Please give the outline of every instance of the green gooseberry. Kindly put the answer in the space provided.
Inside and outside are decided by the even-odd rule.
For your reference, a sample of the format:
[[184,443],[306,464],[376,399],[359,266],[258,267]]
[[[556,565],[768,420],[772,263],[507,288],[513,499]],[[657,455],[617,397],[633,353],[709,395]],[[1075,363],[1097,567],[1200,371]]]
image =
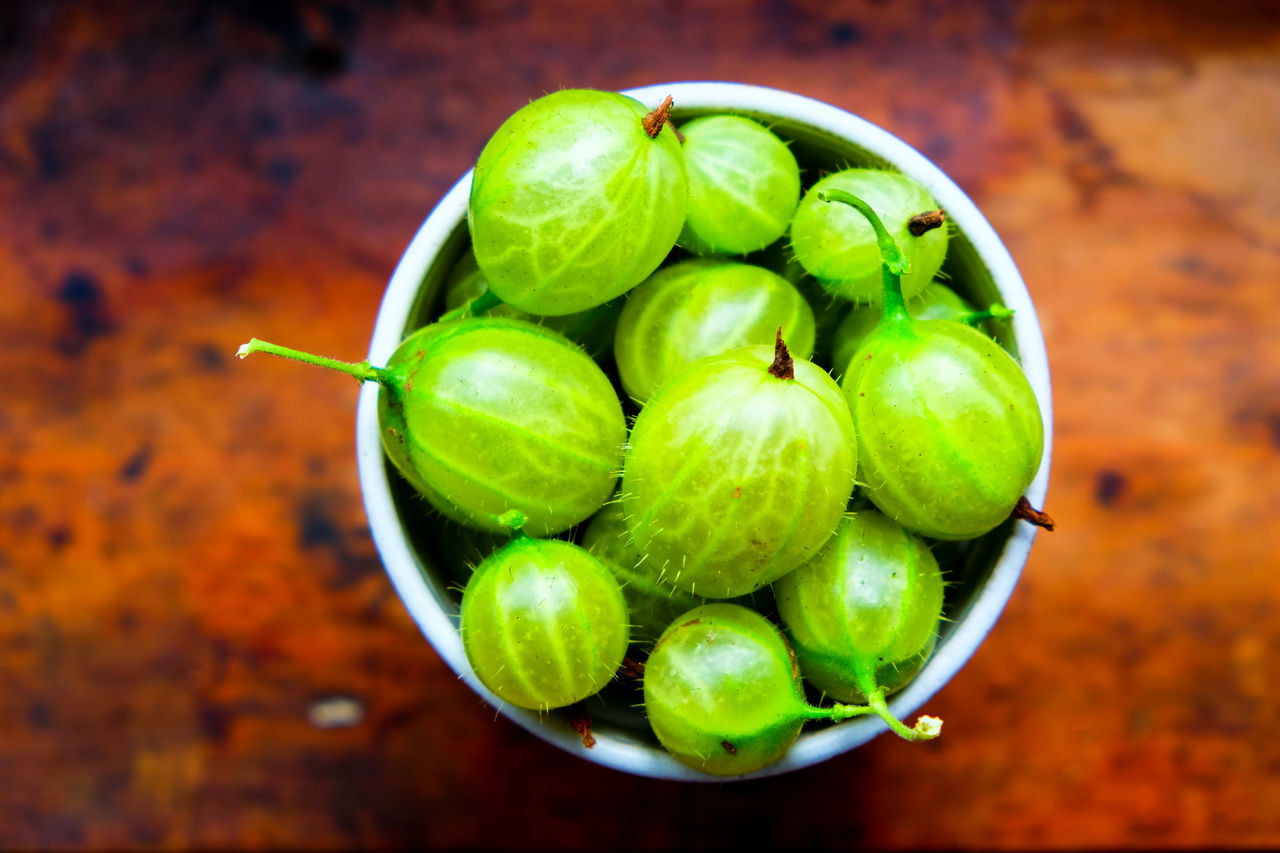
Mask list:
[[422,327],[401,343],[384,367],[336,361],[253,339],[239,353],[265,352],[342,371],[361,380],[379,382],[379,421],[385,451],[398,470],[438,511],[458,522],[497,533],[507,529],[498,517],[513,509],[526,515],[525,532],[540,537],[560,532],[588,518],[610,497],[616,483],[627,424],[609,377],[582,350],[551,329],[516,319],[480,317]]
[[[813,559],[774,583],[776,603],[806,681],[841,702],[867,703],[897,733],[911,740],[920,739],[922,728],[908,729],[887,708],[884,696],[911,680],[934,647],[943,606],[943,579],[938,565],[925,542],[874,509],[847,516],[834,535]],[[927,719],[922,731],[935,731],[935,725]]]
[[798,162],[786,144],[762,124],[742,116],[716,115],[696,119],[680,127],[688,175],[689,196],[686,217],[678,244],[699,255],[717,254],[740,255],[762,249],[784,236],[801,194]]
[[662,387],[636,417],[624,459],[622,499],[629,532],[637,549],[655,561],[678,588],[709,598],[732,598],[762,587],[808,560],[834,531],[850,497],[857,460],[856,441],[847,404],[829,374],[807,361],[792,360],[779,334],[774,348],[751,346],[696,361]]
[[841,205],[827,205],[820,198],[824,192],[837,190],[865,199],[909,258],[909,270],[902,277],[901,287],[905,298],[913,298],[936,276],[946,256],[948,235],[946,227],[921,228],[922,214],[933,214],[927,221],[941,223],[941,214],[927,190],[910,178],[897,172],[857,167],[828,175],[812,186],[799,203],[791,227],[791,244],[799,263],[833,293],[858,304],[878,301],[881,288],[880,259],[875,232],[859,214]]
[[741,605],[720,602],[704,605],[682,615],[664,632],[645,664],[643,685],[645,711],[657,739],[679,762],[716,776],[751,773],[780,759],[798,736],[805,719],[838,720],[869,713],[869,708],[839,705],[820,709],[805,702],[796,662],[782,635],[765,617]]
[[612,92],[570,89],[551,93],[523,107],[504,122],[482,150],[475,168],[467,215],[476,260],[496,298],[539,316],[571,314],[601,305],[635,286],[657,268],[673,247],[686,216],[687,178],[681,146],[667,120],[671,99],[652,112],[633,98]]
[[706,601],[679,589],[663,578],[661,568],[655,561],[647,559],[631,544],[620,500],[607,503],[589,520],[583,533],[582,546],[602,561],[619,581],[630,613],[631,635],[634,642],[652,643],[675,618]]
[[727,260],[691,259],[661,269],[631,292],[623,307],[614,339],[614,356],[625,393],[643,405],[663,383],[696,359],[744,346],[772,344],[779,327],[793,355],[807,359],[812,353],[814,338],[813,312],[798,291],[783,278],[762,267]]
[[857,426],[859,481],[869,498],[882,512],[916,533],[943,540],[979,537],[1008,518],[1038,469],[1043,449],[1043,424],[1034,391],[1015,360],[989,337],[965,325],[945,320],[918,321],[910,316],[903,300],[900,278],[907,261],[873,209],[862,200],[838,189],[827,190],[822,198],[857,208],[873,225],[884,257],[882,318],[851,359],[841,383]]
[[500,301],[489,305],[489,288],[472,252],[467,251],[458,259],[446,281],[444,289],[444,309],[452,314],[473,313],[490,317],[501,316],[527,320],[553,329],[581,346],[594,358],[611,350],[618,317],[622,309],[622,301],[618,299],[581,312],[553,317],[544,317],[517,309]]
[[462,595],[460,631],[466,656],[478,679],[499,698],[519,707],[544,711],[570,705],[598,692],[611,680],[622,663],[628,643],[628,613],[618,582],[600,561],[580,546],[558,540],[539,540],[518,534],[512,541],[482,562],[472,575]]

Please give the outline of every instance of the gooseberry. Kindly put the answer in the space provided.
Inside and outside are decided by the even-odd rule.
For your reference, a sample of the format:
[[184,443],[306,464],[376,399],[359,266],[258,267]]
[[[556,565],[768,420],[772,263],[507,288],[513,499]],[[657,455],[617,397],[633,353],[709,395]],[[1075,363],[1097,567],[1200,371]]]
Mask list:
[[627,529],[620,501],[610,501],[588,521],[582,536],[582,546],[604,563],[619,581],[630,615],[632,642],[652,643],[676,617],[705,602],[701,597],[692,595],[676,587],[665,578],[657,562],[649,559],[632,545]]
[[507,529],[497,518],[511,509],[526,515],[525,532],[539,537],[560,532],[588,518],[608,499],[616,483],[626,426],[619,400],[607,376],[584,352],[550,329],[516,319],[481,317],[423,327],[408,337],[381,368],[323,358],[254,339],[238,353],[264,352],[339,370],[362,380],[379,382],[379,422],[385,450],[397,469],[436,509],[456,521],[496,533]]
[[479,680],[500,699],[522,708],[545,710],[569,705],[596,693],[612,678],[622,662],[628,644],[627,609],[616,579],[599,560],[578,545],[558,540],[538,540],[519,534],[508,544],[491,555],[476,568],[462,595],[460,630],[467,659]]
[[989,337],[965,325],[945,320],[918,321],[910,316],[903,300],[900,277],[908,261],[869,204],[839,189],[829,189],[820,198],[855,208],[872,224],[882,255],[882,318],[852,358],[841,383],[857,426],[859,478],[872,502],[887,515],[914,532],[940,539],[968,539],[984,534],[1008,518],[1039,467],[1043,446],[1043,426],[1036,397],[1018,364]]
[[875,232],[858,213],[842,205],[828,205],[821,200],[822,193],[837,190],[862,198],[876,212],[909,259],[909,271],[904,273],[900,284],[905,298],[911,299],[935,277],[945,257],[948,243],[947,228],[934,226],[924,230],[911,222],[922,214],[932,214],[939,224],[941,215],[929,193],[913,179],[896,172],[858,167],[830,174],[816,182],[800,201],[791,225],[791,244],[799,263],[831,292],[857,303],[877,302],[881,289],[880,259]]
[[742,116],[716,115],[696,119],[680,127],[688,175],[689,195],[686,219],[678,241],[683,248],[700,255],[715,254],[741,255],[762,249],[784,235],[799,199],[800,178],[797,160],[786,144],[762,124]]
[[796,739],[806,719],[839,720],[870,713],[870,708],[839,705],[829,708],[817,708],[804,701],[797,664],[778,629],[760,614],[734,603],[708,603],[681,616],[664,632],[646,662],[643,682],[645,712],[658,741],[681,762],[715,775],[733,775],[753,772],[779,759]]
[[672,249],[685,219],[688,181],[680,144],[666,120],[671,100],[652,112],[633,98],[613,92],[572,89],[551,93],[523,107],[503,123],[483,149],[475,167],[467,216],[476,259],[493,293],[504,302],[539,315],[573,314],[605,303],[639,283],[655,269]]
[[856,443],[848,407],[832,377],[808,361],[792,360],[779,334],[774,348],[750,346],[695,361],[661,388],[637,416],[625,455],[622,489],[623,508],[633,542],[683,590],[710,598],[729,598],[748,593],[791,571],[813,555],[835,529],[851,494],[856,463]]
[[762,267],[727,260],[691,259],[663,268],[629,293],[619,318],[614,340],[614,354],[623,389],[642,405],[661,384],[696,359],[752,344],[771,345],[779,327],[794,357],[809,358],[814,344],[814,313],[795,287],[774,273]]
[[836,701],[866,703],[900,735],[912,740],[937,733],[931,721],[910,730],[888,711],[885,695],[905,683],[918,671],[934,644],[943,605],[943,582],[939,566],[924,542],[875,510],[865,510],[845,518],[834,535],[814,558],[776,582],[774,588],[777,605],[805,680]]

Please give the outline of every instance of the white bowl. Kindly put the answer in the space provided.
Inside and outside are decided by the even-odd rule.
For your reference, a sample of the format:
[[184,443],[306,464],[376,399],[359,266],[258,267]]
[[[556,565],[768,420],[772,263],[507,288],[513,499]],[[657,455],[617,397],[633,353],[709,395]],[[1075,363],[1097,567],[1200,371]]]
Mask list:
[[[890,165],[924,185],[945,210],[954,229],[945,266],[958,290],[982,305],[998,300],[1016,312],[1000,342],[1018,357],[1038,398],[1046,430],[1044,455],[1037,476],[1025,494],[1033,505],[1042,507],[1047,487],[1052,440],[1050,383],[1045,345],[1031,298],[1005,246],[971,200],[931,161],[886,131],[836,107],[789,92],[724,82],[684,82],[633,89],[625,93],[655,108],[668,93],[674,97],[676,124],[700,114],[728,111],[759,119],[790,140],[801,164],[825,162],[828,171],[846,164]],[[372,535],[393,583],[411,615],[446,663],[473,689],[513,721],[539,737],[589,761],[638,775],[674,780],[723,781],[680,764],[646,730],[636,710],[614,719],[597,713],[592,729],[597,743],[589,750],[560,714],[541,714],[504,704],[477,680],[465,656],[458,629],[458,604],[453,582],[408,535],[415,514],[426,512],[425,503],[406,500],[383,454],[377,412],[378,384],[366,383],[360,395],[357,417],[357,451],[361,485]],[[950,605],[935,653],[915,679],[891,699],[890,709],[901,718],[910,717],[961,669],[998,619],[1020,575],[1037,529],[1020,521],[1005,525],[978,541],[967,558],[962,598]],[[407,333],[423,324],[446,275],[468,243],[466,212],[472,176],[468,171],[435,207],[407,247],[388,284],[371,339],[369,362],[384,364]],[[781,760],[744,778],[770,776],[817,763],[859,746],[888,729],[878,718],[867,716],[804,732]]]

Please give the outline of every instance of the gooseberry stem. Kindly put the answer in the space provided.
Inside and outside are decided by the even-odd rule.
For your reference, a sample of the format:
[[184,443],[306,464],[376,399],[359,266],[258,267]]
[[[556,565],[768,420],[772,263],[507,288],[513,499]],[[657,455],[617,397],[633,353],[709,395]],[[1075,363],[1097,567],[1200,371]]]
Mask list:
[[383,369],[370,366],[368,361],[356,363],[346,362],[293,349],[253,338],[248,342],[240,347],[235,355],[242,359],[253,353],[260,352],[305,363],[335,370],[351,376],[362,382],[371,381],[380,382],[383,377]]
[[883,688],[876,683],[873,666],[858,666],[856,670],[856,678],[859,688],[868,699],[867,710],[877,715],[898,735],[909,741],[929,740],[937,737],[941,729],[942,721],[935,717],[922,715],[918,717],[914,727],[910,729],[888,709]]
[[840,721],[854,717],[876,713],[871,707],[841,704],[836,704],[830,707],[819,707],[810,705],[806,703],[803,707],[802,717],[806,719]]
[[510,509],[498,515],[490,516],[494,522],[510,531],[514,539],[530,538],[524,531],[524,527],[527,521],[526,515],[518,509]]
[[987,319],[1006,319],[1014,316],[1014,311],[999,303],[995,303],[987,309],[983,311],[975,311],[967,314],[962,318],[965,323],[970,324],[975,324]]
[[491,290],[487,289],[477,297],[441,315],[438,322],[445,322],[477,316],[499,305],[504,304],[502,299],[496,296]]
[[875,232],[882,263],[882,313],[881,322],[911,322],[901,290],[901,276],[909,270],[909,259],[888,232],[878,214],[862,199],[843,190],[832,188],[818,192],[817,197],[821,201],[842,203],[854,207],[866,218]]

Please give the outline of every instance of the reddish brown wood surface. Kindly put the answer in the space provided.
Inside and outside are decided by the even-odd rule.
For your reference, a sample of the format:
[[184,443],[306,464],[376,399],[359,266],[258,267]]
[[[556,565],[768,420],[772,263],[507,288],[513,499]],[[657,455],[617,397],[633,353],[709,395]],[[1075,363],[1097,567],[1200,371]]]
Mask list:
[[[11,3],[0,9],[0,613],[0,847],[645,847],[764,843],[826,847],[1280,846],[1280,557],[1274,539],[1280,512],[1280,33],[1274,4],[725,2],[318,4]],[[343,378],[266,359],[242,366],[230,356],[252,334],[352,358],[364,353],[384,283],[414,229],[506,115],[543,91],[571,85],[614,89],[674,79],[736,79],[799,91],[863,115],[923,150],[973,196],[1013,251],[1038,305],[1053,366],[1057,430],[1049,505],[1059,530],[1040,537],[1006,615],[967,667],[928,706],[948,723],[938,742],[916,746],[886,737],[824,765],[763,782],[695,787],[646,781],[592,766],[530,737],[485,708],[423,641],[384,576],[363,516],[352,450],[355,386]],[[319,728],[307,716],[319,699],[355,699],[364,715],[349,727]]]

